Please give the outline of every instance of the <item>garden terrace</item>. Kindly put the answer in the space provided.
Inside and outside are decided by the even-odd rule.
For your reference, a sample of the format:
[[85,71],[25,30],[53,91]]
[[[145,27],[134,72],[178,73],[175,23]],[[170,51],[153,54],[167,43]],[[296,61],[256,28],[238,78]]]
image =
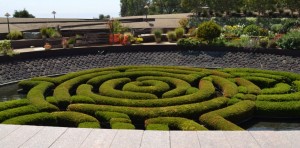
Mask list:
[[4,102],[0,103],[0,123],[5,124],[38,125],[46,125],[68,127],[126,129],[167,130],[246,130],[238,125],[254,117],[273,118],[299,118],[300,102],[299,89],[300,74],[290,72],[244,68],[233,68],[211,69],[193,67],[173,66],[118,66],[114,67],[97,68],[70,73],[54,77],[37,77],[19,82],[19,87],[28,94],[25,99]]

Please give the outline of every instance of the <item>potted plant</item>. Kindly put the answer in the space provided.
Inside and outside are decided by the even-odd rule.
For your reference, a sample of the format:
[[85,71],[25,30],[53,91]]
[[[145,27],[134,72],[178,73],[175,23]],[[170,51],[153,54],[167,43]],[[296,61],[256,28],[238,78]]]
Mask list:
[[154,34],[155,40],[158,44],[159,42],[160,44],[162,35],[162,30],[160,29],[155,29],[155,31],[154,29],[152,33]]
[[167,37],[169,42],[173,42],[176,41],[177,37],[176,34],[177,33],[173,31],[169,31],[167,34]]
[[78,45],[82,44],[82,36],[78,34],[77,33],[75,39],[76,37],[76,45]]
[[62,38],[62,45],[63,49],[66,49],[68,46],[68,42],[66,38]]
[[135,39],[135,43],[137,44],[141,44],[142,41],[143,43],[143,38],[138,37],[138,38]]
[[73,48],[74,47],[75,39],[76,38],[71,38],[68,40],[68,44],[69,48]]
[[44,46],[45,50],[50,50],[52,48],[51,44],[47,42]]

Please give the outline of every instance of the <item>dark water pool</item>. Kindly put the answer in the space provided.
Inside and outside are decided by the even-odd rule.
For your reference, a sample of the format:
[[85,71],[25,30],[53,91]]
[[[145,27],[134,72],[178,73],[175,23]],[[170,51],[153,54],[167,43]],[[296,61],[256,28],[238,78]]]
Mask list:
[[11,84],[3,86],[0,86],[0,102],[2,102],[12,100],[20,99],[25,97],[27,95],[19,93],[18,92],[18,86],[15,82],[15,84]]
[[[300,130],[300,119],[267,119],[255,118],[239,125],[240,126],[245,129],[252,131],[261,130],[269,130],[273,131],[282,130]],[[18,85],[16,84],[8,84],[10,85],[0,86],[0,102],[25,98],[26,95],[18,92]]]

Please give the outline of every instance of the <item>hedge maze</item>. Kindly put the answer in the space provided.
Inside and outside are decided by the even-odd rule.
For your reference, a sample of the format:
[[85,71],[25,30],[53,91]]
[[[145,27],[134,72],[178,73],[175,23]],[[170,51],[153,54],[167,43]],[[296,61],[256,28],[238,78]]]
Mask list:
[[98,68],[71,73],[56,77],[39,77],[19,82],[19,86],[28,95],[24,99],[5,102],[0,103],[0,120],[1,124],[40,125],[60,126],[67,127],[98,128],[125,129],[168,130],[245,130],[238,125],[254,117],[273,118],[300,118],[300,74],[287,72],[242,68],[208,69],[189,67],[163,66],[121,66],[119,67]]

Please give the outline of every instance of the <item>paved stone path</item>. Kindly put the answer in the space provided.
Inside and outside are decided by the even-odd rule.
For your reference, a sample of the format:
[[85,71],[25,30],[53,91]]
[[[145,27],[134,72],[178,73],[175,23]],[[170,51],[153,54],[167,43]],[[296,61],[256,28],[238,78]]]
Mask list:
[[49,147],[54,148],[128,148],[204,148],[214,148],[218,147],[223,148],[283,148],[296,148],[300,147],[300,131],[231,131],[227,132],[223,131],[154,131],[132,130],[121,130],[99,129],[70,128],[58,127],[28,126],[14,125],[0,125],[0,148],[15,148],[19,147],[24,148],[45,148]]

